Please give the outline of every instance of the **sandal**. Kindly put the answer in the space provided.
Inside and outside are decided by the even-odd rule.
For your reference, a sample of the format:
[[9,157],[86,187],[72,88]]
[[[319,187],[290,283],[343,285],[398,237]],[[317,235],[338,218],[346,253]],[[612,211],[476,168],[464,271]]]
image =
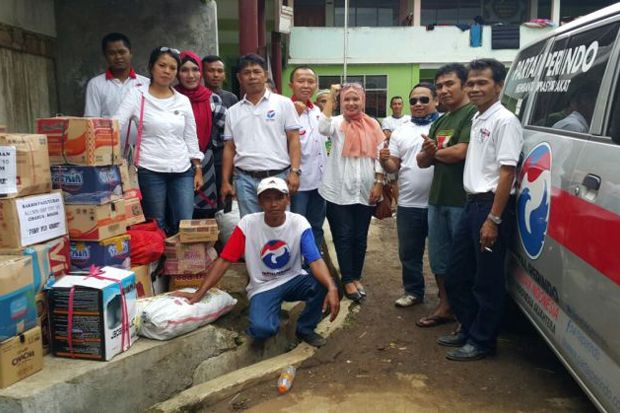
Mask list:
[[431,315],[422,318],[416,321],[416,324],[418,327],[425,328],[435,327],[441,325],[456,321],[453,315],[448,317],[436,315]]

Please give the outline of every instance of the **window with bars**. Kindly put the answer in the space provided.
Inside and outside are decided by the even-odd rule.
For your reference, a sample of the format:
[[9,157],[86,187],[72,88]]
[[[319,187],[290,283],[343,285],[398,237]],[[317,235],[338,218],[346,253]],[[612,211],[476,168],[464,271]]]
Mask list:
[[358,83],[362,85],[366,92],[366,104],[365,111],[369,116],[377,118],[382,118],[386,116],[387,95],[387,75],[353,75],[347,76],[346,81],[343,81],[343,76],[339,75],[321,75],[319,78],[319,89],[329,89],[332,84],[351,83]]

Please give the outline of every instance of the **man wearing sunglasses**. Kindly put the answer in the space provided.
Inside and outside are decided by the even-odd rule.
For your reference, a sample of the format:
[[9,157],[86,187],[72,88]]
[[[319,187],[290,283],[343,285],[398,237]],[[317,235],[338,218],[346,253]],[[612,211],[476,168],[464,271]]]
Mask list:
[[458,223],[462,215],[466,197],[463,187],[463,172],[469,139],[472,118],[476,111],[475,107],[470,104],[464,88],[467,78],[467,69],[461,64],[448,64],[438,69],[435,76],[435,85],[439,102],[446,111],[432,126],[424,141],[422,150],[417,156],[418,165],[423,169],[434,165],[434,174],[429,197],[428,217],[429,229],[429,255],[430,267],[437,280],[440,301],[433,313],[420,319],[415,323],[420,327],[434,327],[454,320],[445,289],[445,278],[448,268],[448,260],[454,247],[453,241]]
[[[101,46],[103,54],[107,64],[106,72],[91,79],[88,83],[86,93],[84,116],[89,117],[112,117],[117,111],[123,100],[131,89],[149,84],[149,79],[136,73],[132,67],[132,50],[129,38],[122,33],[109,33],[102,39]],[[125,141],[127,133],[127,126],[121,132],[121,148],[125,148]],[[135,144],[135,127],[129,140],[131,144]]]
[[436,110],[437,102],[434,84],[423,82],[413,87],[409,96],[411,115],[411,121],[399,127],[393,132],[389,141],[389,146],[380,150],[380,163],[387,173],[399,173],[398,181],[399,187],[397,230],[399,245],[399,256],[402,266],[402,276],[404,295],[396,300],[395,305],[399,307],[409,307],[423,302],[425,290],[423,271],[423,258],[428,228],[427,208],[429,192],[433,178],[433,167],[421,169],[417,163],[416,158],[424,142],[423,136],[428,134],[431,125],[439,116]]

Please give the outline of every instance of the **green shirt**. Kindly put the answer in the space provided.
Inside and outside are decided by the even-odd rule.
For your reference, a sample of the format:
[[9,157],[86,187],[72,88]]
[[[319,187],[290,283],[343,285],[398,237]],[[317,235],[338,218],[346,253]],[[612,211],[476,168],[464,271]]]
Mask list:
[[[463,186],[463,173],[465,161],[451,164],[435,161],[434,166],[434,174],[429,196],[429,204],[443,206],[460,207],[464,206],[466,195]],[[471,120],[477,110],[472,104],[468,104],[452,112],[448,112],[435,121],[432,125],[429,132],[429,137],[437,142],[438,149],[442,149],[460,143],[469,143],[470,138]]]

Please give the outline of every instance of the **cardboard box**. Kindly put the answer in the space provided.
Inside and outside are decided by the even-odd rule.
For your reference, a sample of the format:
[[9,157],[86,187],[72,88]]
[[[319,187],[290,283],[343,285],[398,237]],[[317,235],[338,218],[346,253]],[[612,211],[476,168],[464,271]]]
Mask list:
[[138,180],[137,169],[132,165],[128,165],[127,160],[123,158],[119,167],[120,171],[122,188],[125,198],[130,197],[136,197],[141,199],[141,194]]
[[50,167],[46,135],[22,134],[0,134],[0,197],[14,197],[51,192]]
[[145,222],[146,221],[144,215],[140,199],[136,197],[125,197],[126,225],[129,226]]
[[132,267],[131,270],[135,273],[136,277],[136,289],[138,298],[151,297],[154,295],[152,278],[151,277],[151,265],[139,265],[141,266]]
[[[48,293],[49,313],[52,336],[52,352],[55,356],[97,360],[109,360],[115,355],[127,350],[137,338],[136,319],[136,301],[135,274],[130,271],[109,267],[103,267],[100,275],[92,276],[67,275],[58,281]],[[69,308],[69,296],[73,289],[73,307]],[[71,337],[69,337],[67,325],[72,322]],[[73,313],[70,321],[68,313]]]
[[19,249],[0,249],[0,255],[19,255],[30,256],[32,260],[32,269],[35,292],[41,291],[47,282],[50,275],[58,277],[69,272],[70,268],[70,255],[69,236],[65,236],[43,243]]
[[120,235],[126,232],[125,200],[121,199],[104,205],[66,205],[69,234],[71,240],[90,241],[98,241]]
[[164,253],[166,256],[166,260],[164,264],[164,273],[169,274],[193,274],[205,272],[210,265],[217,259],[218,255],[211,242],[207,243],[196,243],[186,244],[180,243],[180,234],[167,238]]
[[47,194],[0,200],[0,248],[19,248],[43,242],[66,235],[67,229],[63,199],[60,191]]
[[0,388],[5,388],[39,371],[43,368],[43,352],[41,334],[41,328],[37,326],[15,337],[9,339],[0,343]]
[[89,166],[98,166],[119,164],[121,159],[120,148],[120,135],[118,122],[114,119],[102,118],[57,117],[53,118],[36,119],[36,132],[47,135],[50,160],[51,165],[67,164]]
[[95,167],[79,166],[69,166],[57,165],[51,167],[53,189],[62,189],[64,197],[65,204],[91,204],[98,205],[108,203],[122,198],[121,178],[119,168],[115,165]]
[[183,243],[208,242],[215,242],[218,240],[219,230],[215,219],[202,219],[198,220],[180,220],[179,230],[180,240]]
[[129,270],[131,266],[130,263],[130,236],[126,234],[99,241],[71,241],[71,249],[70,253],[71,259],[71,271],[77,271],[88,270],[92,264],[99,267],[107,266],[125,269]]
[[198,274],[187,274],[171,275],[169,276],[170,280],[169,286],[169,290],[172,291],[178,290],[184,288],[194,288],[199,289],[203,281],[207,274],[205,273],[200,273]]
[[35,293],[32,275],[32,262],[30,257],[17,256],[13,255],[9,256],[3,255],[0,258],[0,342],[32,328],[37,325],[36,318]]
[[50,352],[51,334],[49,323],[49,314],[48,309],[47,296],[46,292],[41,292],[36,294],[35,299],[38,323],[41,329],[42,343],[43,350],[43,354],[47,354]]
[[6,125],[0,124],[0,133],[4,133],[8,131],[8,129]]

